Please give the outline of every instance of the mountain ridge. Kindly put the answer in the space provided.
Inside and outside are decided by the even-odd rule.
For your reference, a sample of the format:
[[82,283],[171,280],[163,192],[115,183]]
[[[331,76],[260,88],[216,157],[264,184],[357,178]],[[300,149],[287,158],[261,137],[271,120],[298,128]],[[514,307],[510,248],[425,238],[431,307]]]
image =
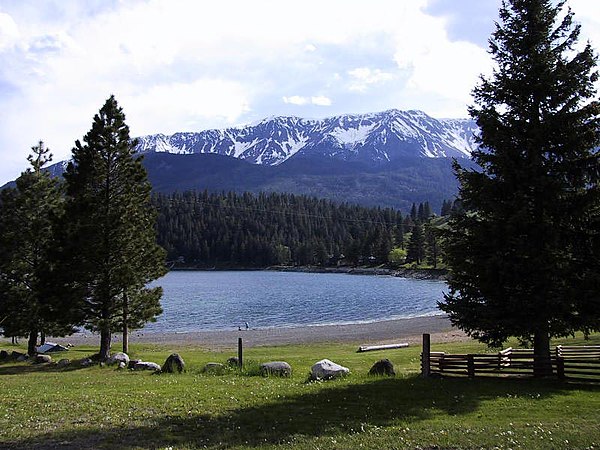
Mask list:
[[278,165],[298,155],[311,156],[321,156],[346,161],[360,161],[372,164],[381,164],[410,156],[437,158],[441,157],[468,158],[476,145],[474,136],[478,128],[471,119],[435,119],[418,110],[401,111],[395,108],[383,112],[363,114],[344,114],[321,119],[306,119],[295,116],[275,116],[250,125],[220,129],[212,129],[195,132],[180,132],[169,135],[155,134],[138,137],[137,151],[141,153],[160,152],[184,154],[203,153],[213,153],[236,158],[255,164]]

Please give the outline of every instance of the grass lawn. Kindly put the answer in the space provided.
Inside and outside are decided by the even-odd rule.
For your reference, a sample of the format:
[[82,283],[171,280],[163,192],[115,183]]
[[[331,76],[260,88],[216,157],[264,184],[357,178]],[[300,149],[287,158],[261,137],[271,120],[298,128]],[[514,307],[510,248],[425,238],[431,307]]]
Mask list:
[[[13,362],[0,364],[0,448],[260,448],[343,449],[479,448],[568,449],[600,448],[600,385],[571,384],[554,381],[491,379],[422,379],[418,376],[420,347],[356,354],[357,345],[329,343],[303,346],[261,347],[247,349],[244,354],[248,365],[245,371],[230,370],[222,375],[204,375],[200,370],[208,361],[223,362],[236,352],[215,353],[192,347],[175,348],[146,345],[133,346],[132,356],[161,364],[172,351],[180,352],[189,370],[181,375],[123,371],[97,366],[85,368],[75,365],[62,369]],[[324,382],[306,382],[310,366],[321,358],[328,358],[350,368],[352,373],[344,379]],[[295,371],[291,378],[263,378],[255,374],[258,362],[287,360]],[[367,373],[372,364],[380,358],[388,358],[394,363],[398,376],[394,378],[369,377]],[[473,341],[434,345],[432,350],[454,352],[480,352],[486,349]],[[96,352],[96,347],[76,347],[63,356],[75,360]],[[591,343],[600,344],[600,336],[594,335]],[[0,348],[12,350],[11,344],[2,343]]]

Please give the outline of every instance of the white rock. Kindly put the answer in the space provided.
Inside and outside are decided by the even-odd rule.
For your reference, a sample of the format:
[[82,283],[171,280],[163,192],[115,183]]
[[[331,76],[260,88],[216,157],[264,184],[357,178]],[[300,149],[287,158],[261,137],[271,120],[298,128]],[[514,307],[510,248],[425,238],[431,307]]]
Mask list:
[[339,377],[346,375],[350,372],[349,369],[333,362],[327,359],[324,359],[314,364],[311,368],[311,379],[315,380],[320,379],[329,379]]
[[141,361],[136,364],[133,368],[135,370],[149,370],[160,371],[162,367],[158,364],[153,362],[147,362]]
[[125,353],[121,352],[119,352],[110,356],[110,357],[107,362],[109,366],[110,365],[118,364],[124,361],[125,365],[128,365],[130,360],[129,356]]

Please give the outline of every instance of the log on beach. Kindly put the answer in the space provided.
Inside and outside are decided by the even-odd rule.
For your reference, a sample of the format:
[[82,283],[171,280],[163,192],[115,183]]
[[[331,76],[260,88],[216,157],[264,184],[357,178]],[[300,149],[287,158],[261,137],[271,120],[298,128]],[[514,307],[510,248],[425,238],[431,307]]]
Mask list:
[[393,349],[404,348],[409,347],[409,343],[395,343],[393,344],[378,345],[364,346],[360,346],[357,352],[364,352],[382,350]]

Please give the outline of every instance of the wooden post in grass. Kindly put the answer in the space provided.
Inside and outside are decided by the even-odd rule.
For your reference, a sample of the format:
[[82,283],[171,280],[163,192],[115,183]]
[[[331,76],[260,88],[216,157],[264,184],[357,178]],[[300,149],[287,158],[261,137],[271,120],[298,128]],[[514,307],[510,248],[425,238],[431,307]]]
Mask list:
[[556,352],[556,367],[557,377],[562,380],[565,378],[564,361],[560,349],[561,351],[561,346],[557,346],[555,350]]
[[475,376],[475,372],[474,355],[468,353],[467,358],[467,363],[468,377],[470,378],[474,378]]
[[421,357],[421,373],[422,377],[430,377],[430,334],[423,334],[422,356]]
[[240,336],[238,339],[238,362],[240,369],[243,367],[243,344],[242,339]]

